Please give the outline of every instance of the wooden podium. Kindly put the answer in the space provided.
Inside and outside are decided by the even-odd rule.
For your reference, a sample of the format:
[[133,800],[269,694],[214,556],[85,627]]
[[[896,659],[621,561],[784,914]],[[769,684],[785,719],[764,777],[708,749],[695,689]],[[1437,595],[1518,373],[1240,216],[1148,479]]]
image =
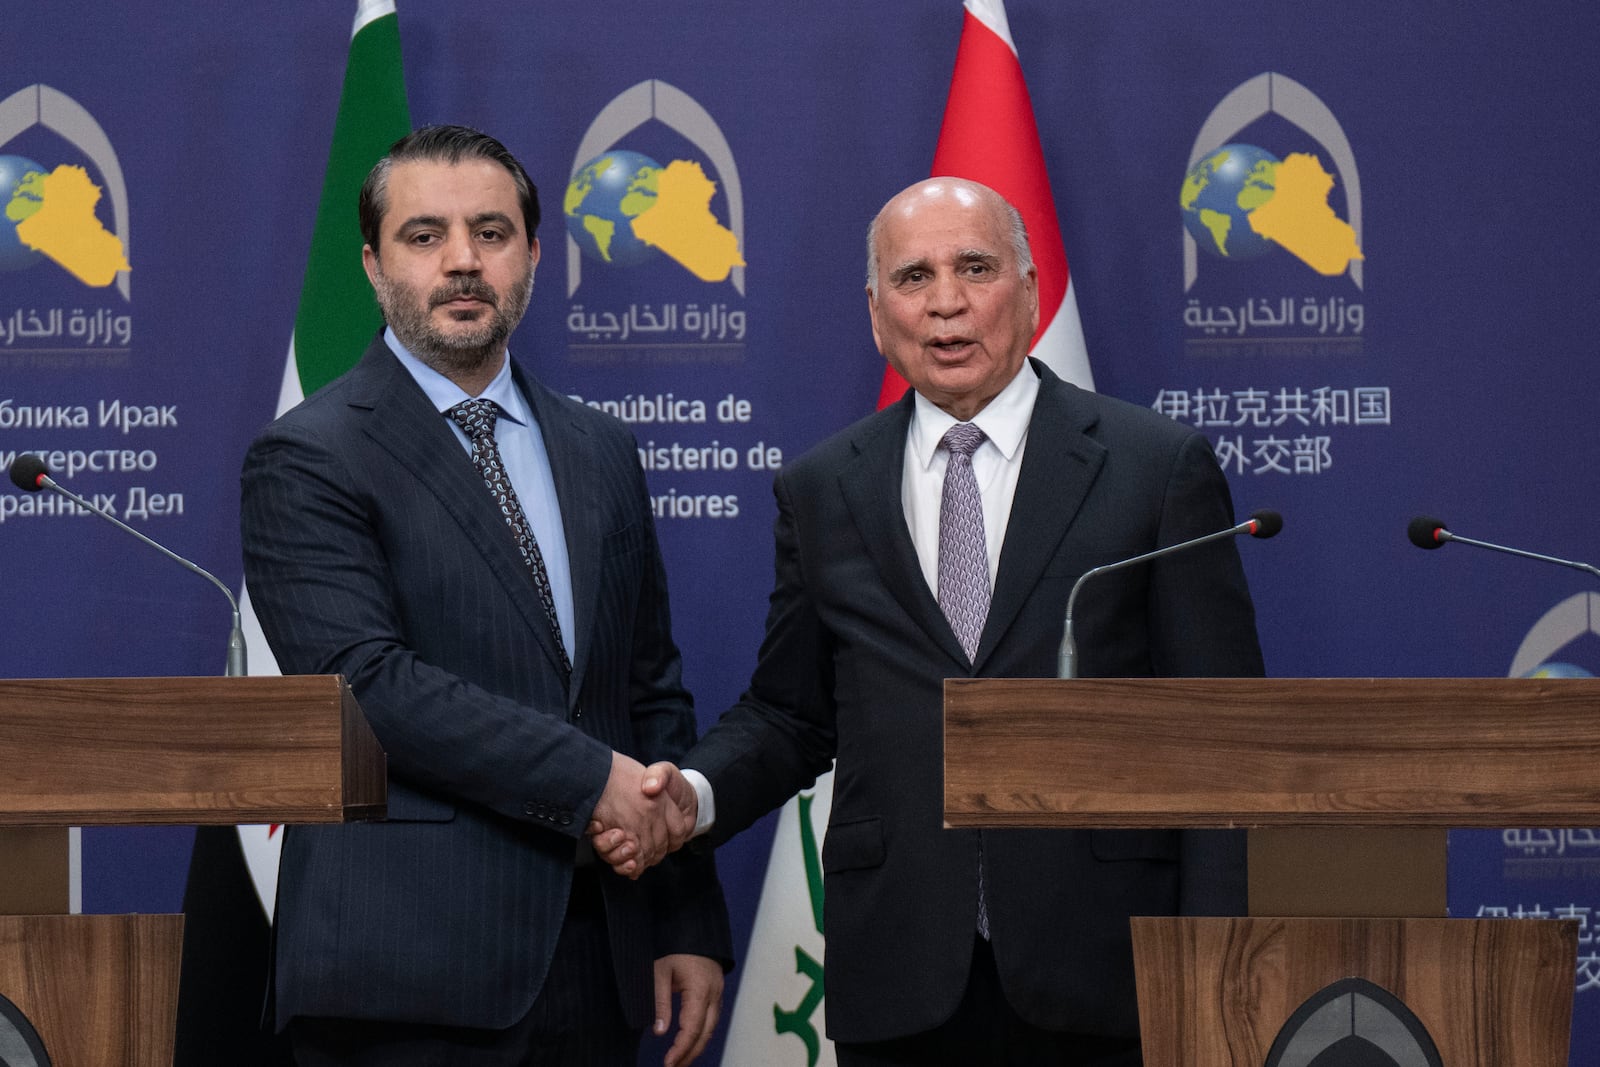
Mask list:
[[[1310,1062],[1317,1051],[1310,1012],[1346,1036],[1374,1041],[1403,1063],[1441,1062],[1449,1067],[1566,1067],[1576,955],[1575,922],[1444,919],[1446,828],[1600,826],[1600,679],[1168,679],[949,680],[945,692],[945,820],[951,827],[1250,828],[1250,916],[1230,919],[1135,918],[1132,924],[1146,1067],[1241,1067]],[[1378,1017],[1420,1027],[1424,1034],[1362,1028]]]
[[[21,1011],[44,1044],[53,1067],[171,1067],[183,916],[67,916],[67,827],[81,825],[324,823],[383,817],[386,799],[386,759],[342,677],[0,680],[0,753],[5,753],[5,772],[0,778],[0,899],[0,995]],[[0,1009],[0,1036],[14,1026]]]

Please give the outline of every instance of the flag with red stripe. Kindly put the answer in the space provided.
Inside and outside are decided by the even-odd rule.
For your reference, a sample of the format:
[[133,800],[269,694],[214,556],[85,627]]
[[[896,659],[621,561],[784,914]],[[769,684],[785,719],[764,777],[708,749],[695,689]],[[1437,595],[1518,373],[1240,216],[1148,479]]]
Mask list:
[[[1093,388],[1083,336],[1031,104],[1001,0],[966,0],[963,31],[932,174],[968,178],[993,188],[1019,209],[1024,219],[1039,275],[1040,325],[1030,350],[1062,377],[1085,388]],[[834,1051],[821,1026],[824,1012],[821,841],[832,799],[833,774],[818,779],[815,789],[790,800],[782,810],[722,1060],[724,1067],[754,1063],[822,1067],[834,1063]],[[877,407],[882,408],[902,397],[908,383],[887,366]]]
[[[1065,251],[1032,106],[1002,0],[965,0],[962,32],[946,108],[931,171],[933,176],[952,176],[974,180],[996,190],[1018,209],[1025,221],[1038,274],[1041,321],[1030,351],[1068,381],[1092,390],[1093,383]],[[907,384],[893,369],[886,367],[878,405],[880,409],[903,395]]]

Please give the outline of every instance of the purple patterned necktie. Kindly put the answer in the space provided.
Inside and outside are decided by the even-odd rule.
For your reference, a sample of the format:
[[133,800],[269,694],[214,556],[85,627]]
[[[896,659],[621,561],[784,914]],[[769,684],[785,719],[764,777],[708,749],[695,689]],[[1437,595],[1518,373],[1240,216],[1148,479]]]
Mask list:
[[472,446],[472,462],[492,493],[500,511],[513,533],[519,550],[533,577],[547,619],[552,631],[563,672],[570,677],[572,668],[562,635],[547,569],[532,529],[506,472],[494,433],[500,410],[493,400],[478,398],[459,403],[445,412],[467,434]]
[[[941,499],[938,562],[938,603],[970,662],[974,659],[990,605],[990,585],[982,502],[971,461],[972,454],[987,439],[983,431],[971,423],[957,423],[948,430],[940,443],[949,451]],[[990,933],[985,887],[981,835],[979,845],[977,930],[986,941]]]
[[971,461],[972,453],[987,439],[982,430],[970,423],[958,423],[949,429],[940,443],[949,451],[941,501],[938,558],[938,603],[970,662],[974,658],[990,606],[989,570],[982,503]]

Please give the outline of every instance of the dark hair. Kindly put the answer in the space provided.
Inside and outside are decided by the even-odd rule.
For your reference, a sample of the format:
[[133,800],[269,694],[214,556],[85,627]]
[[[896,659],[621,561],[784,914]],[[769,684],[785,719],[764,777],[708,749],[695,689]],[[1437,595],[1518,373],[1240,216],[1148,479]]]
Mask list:
[[375,253],[379,252],[381,221],[387,209],[386,198],[388,175],[396,162],[431,161],[458,164],[464,159],[481,159],[498,163],[508,171],[516,187],[528,240],[533,239],[540,217],[537,191],[522,165],[501,142],[482,132],[461,125],[434,125],[421,128],[399,139],[370,171],[361,188],[358,204],[360,230],[364,241]]

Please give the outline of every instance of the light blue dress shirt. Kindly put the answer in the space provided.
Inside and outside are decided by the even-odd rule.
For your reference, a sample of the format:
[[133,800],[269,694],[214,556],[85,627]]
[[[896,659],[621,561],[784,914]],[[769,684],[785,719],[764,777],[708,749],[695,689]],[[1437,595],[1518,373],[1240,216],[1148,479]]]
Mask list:
[[[548,573],[557,617],[569,660],[574,657],[575,624],[571,573],[560,509],[545,443],[531,410],[511,376],[509,353],[499,372],[480,396],[496,403],[502,411],[495,428],[496,442],[510,481],[535,536]],[[471,398],[461,387],[411,354],[389,328],[385,328],[385,341],[411,376],[416,381],[469,455],[472,445],[463,430],[443,412]]]

